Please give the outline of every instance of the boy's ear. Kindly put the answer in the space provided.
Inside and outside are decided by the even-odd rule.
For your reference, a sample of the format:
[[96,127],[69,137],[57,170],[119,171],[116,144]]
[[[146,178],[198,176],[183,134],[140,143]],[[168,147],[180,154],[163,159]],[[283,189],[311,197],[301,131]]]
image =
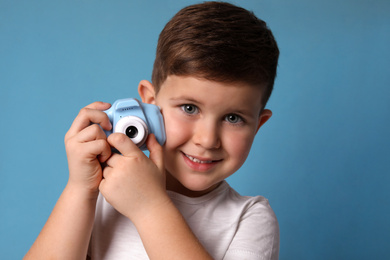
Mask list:
[[272,115],[272,111],[268,109],[264,109],[261,113],[258,119],[258,124],[256,132],[257,133],[261,126],[270,119]]
[[143,103],[155,104],[155,91],[154,87],[151,82],[150,82],[146,80],[142,80],[139,84],[138,88],[138,92],[141,98]]

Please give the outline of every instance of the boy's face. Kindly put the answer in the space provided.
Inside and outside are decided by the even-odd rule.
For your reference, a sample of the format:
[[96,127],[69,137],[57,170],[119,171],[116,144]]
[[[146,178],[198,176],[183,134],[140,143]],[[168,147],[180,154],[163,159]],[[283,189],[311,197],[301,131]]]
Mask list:
[[167,138],[164,148],[165,165],[167,172],[167,188],[188,196],[199,196],[212,190],[223,180],[231,175],[240,168],[246,159],[251,147],[254,138],[259,128],[273,114],[268,110],[264,110],[260,116],[261,106],[261,89],[247,85],[236,83],[227,84],[190,77],[169,76],[163,84],[153,102],[161,108],[164,118]]

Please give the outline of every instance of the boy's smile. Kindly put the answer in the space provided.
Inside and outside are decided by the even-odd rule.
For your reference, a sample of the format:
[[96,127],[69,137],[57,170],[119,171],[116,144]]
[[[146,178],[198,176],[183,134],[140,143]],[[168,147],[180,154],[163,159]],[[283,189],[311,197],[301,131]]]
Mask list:
[[208,158],[194,157],[190,155],[183,153],[183,158],[185,162],[188,166],[189,167],[196,171],[203,172],[205,172],[209,170],[215,166],[217,164],[223,160],[213,160],[212,158]]
[[167,139],[164,148],[165,167],[167,171],[167,189],[175,191],[188,196],[199,196],[212,190],[223,180],[239,169],[246,159],[255,136],[260,126],[267,121],[272,114],[270,110],[265,110],[260,114],[262,105],[261,100],[262,94],[261,89],[242,83],[222,83],[191,77],[169,76],[162,85],[154,101],[161,109],[164,117]]

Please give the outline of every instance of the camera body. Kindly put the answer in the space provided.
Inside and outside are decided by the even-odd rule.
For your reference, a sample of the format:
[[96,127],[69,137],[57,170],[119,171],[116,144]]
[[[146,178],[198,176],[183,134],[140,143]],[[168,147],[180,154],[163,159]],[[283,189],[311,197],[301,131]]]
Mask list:
[[117,132],[126,134],[141,150],[147,150],[145,142],[149,134],[154,134],[158,142],[162,145],[165,143],[166,138],[164,124],[162,115],[158,106],[151,104],[143,103],[134,98],[129,98],[125,99],[120,99],[114,102],[111,108],[105,111],[104,111],[108,116],[113,127],[111,131],[105,131],[107,136],[113,133],[117,133]]

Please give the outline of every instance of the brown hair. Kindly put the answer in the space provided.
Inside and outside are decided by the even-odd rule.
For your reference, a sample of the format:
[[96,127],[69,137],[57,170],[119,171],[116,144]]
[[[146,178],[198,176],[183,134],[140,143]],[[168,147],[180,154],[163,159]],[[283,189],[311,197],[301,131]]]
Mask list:
[[152,77],[153,83],[157,93],[163,83],[169,75],[186,76],[192,76],[220,82],[242,82],[259,87],[264,88],[262,102],[263,108],[270,97],[274,84],[279,54],[279,49],[272,33],[268,28],[265,22],[259,19],[251,12],[228,3],[220,2],[208,2],[189,6],[181,10],[170,20],[162,31],[159,37]]

